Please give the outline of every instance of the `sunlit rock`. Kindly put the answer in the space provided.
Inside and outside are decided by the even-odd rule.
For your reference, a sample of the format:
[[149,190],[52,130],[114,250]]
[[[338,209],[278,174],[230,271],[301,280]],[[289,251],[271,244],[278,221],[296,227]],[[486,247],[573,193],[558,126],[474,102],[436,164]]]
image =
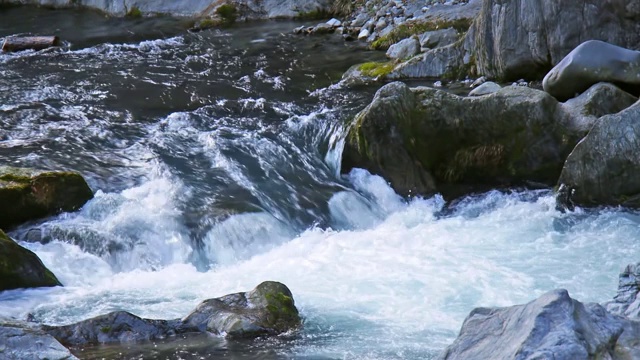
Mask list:
[[30,359],[65,360],[77,360],[77,358],[72,354],[53,337],[45,332],[37,325],[13,320],[0,318],[0,358],[9,360]]
[[77,210],[93,197],[93,193],[82,176],[76,172],[45,171],[30,169],[7,167],[0,167],[0,228],[8,229],[21,223],[64,212]]

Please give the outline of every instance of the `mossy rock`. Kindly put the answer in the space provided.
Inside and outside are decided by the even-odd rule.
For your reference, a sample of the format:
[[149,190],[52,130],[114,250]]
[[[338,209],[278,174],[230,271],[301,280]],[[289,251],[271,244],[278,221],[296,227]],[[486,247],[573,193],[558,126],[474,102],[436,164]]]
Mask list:
[[75,211],[82,207],[85,203],[93,197],[93,193],[84,179],[80,174],[73,172],[45,171],[30,169],[7,167],[0,167],[0,228],[9,229],[24,222],[54,215],[63,212]]
[[231,294],[219,298],[206,300],[182,321],[184,327],[206,331],[232,338],[251,338],[281,334],[298,329],[302,322],[290,291],[283,283],[268,281],[262,283],[250,292]]
[[29,250],[22,247],[12,240],[0,229],[0,291],[22,288],[47,287],[62,285],[53,273],[45,267],[36,254]]
[[391,32],[384,36],[383,36],[371,43],[371,48],[378,50],[386,50],[392,45],[402,40],[410,37],[414,35],[419,35],[428,31],[432,31],[442,29],[453,28],[461,35],[467,32],[471,25],[472,21],[471,19],[463,18],[451,20],[441,19],[437,19],[429,21],[411,21],[394,28]]

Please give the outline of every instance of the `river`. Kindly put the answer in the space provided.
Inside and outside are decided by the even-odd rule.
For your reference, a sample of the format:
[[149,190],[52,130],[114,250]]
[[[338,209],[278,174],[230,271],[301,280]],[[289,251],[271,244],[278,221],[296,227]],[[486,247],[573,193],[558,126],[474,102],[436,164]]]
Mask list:
[[164,18],[112,19],[91,11],[59,11],[22,7],[0,9],[0,36],[29,33],[60,35],[66,43],[63,49],[0,55],[0,165],[79,170],[97,194],[81,211],[27,224],[10,234],[35,253],[60,279],[65,287],[0,292],[0,314],[51,324],[66,324],[116,310],[126,310],[144,317],[169,319],[185,316],[202,300],[252,288],[266,279],[288,284],[304,319],[304,331],[270,341],[234,342],[210,336],[162,344],[111,346],[76,350],[81,358],[371,359],[432,359],[454,340],[466,315],[476,306],[504,306],[527,302],[550,289],[565,288],[579,301],[607,301],[616,293],[618,271],[640,255],[640,213],[619,209],[577,210],[568,214],[557,212],[551,190],[490,191],[446,204],[441,197],[402,199],[379,177],[358,169],[342,176],[338,172],[346,122],[372,99],[376,86],[344,89],[338,85],[341,75],[351,64],[384,58],[381,53],[367,51],[355,43],[344,43],[339,36],[303,37],[291,34],[300,23],[288,21],[244,24],[189,34],[186,21]]

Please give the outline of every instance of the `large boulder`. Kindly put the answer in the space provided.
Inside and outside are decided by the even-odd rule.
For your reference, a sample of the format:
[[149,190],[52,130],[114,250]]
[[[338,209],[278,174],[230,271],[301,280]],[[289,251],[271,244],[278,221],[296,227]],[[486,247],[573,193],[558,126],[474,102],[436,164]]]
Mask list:
[[36,254],[27,249],[23,248],[11,239],[0,229],[0,291],[22,288],[44,287],[57,286],[61,285],[57,278],[51,271],[46,268]]
[[528,360],[551,359],[631,359],[637,352],[637,346],[631,339],[638,336],[637,323],[610,314],[599,304],[584,304],[571,298],[566,290],[554,290],[527,304],[503,308],[478,308],[473,310],[464,322],[458,338],[441,355],[441,360],[473,360],[496,359]]
[[479,97],[460,97],[441,90],[423,87],[411,89],[403,83],[397,82],[386,85],[380,89],[369,106],[357,115],[349,131],[343,154],[342,171],[347,172],[354,167],[361,167],[386,178],[397,192],[404,195],[417,194],[427,195],[437,191],[447,195],[457,196],[474,189],[521,184],[528,182],[555,184],[567,156],[601,114],[618,112],[638,99],[609,84],[599,84],[571,103],[562,104],[545,92],[525,87],[506,87],[492,94]]
[[640,152],[638,148],[640,141],[640,102],[634,105],[616,114],[603,116],[594,125],[589,133],[573,150],[566,160],[558,181],[564,190],[561,202],[568,206],[579,205],[583,206],[612,205],[640,206]]
[[76,172],[45,171],[30,169],[7,167],[0,167],[0,228],[7,229],[28,221],[65,212],[78,210],[89,200],[93,198],[93,193],[82,176]]
[[301,326],[301,320],[290,291],[284,284],[276,282],[263,282],[250,292],[231,294],[220,298],[207,300],[202,303],[190,314],[183,320],[184,326],[197,328],[201,331],[207,331],[218,334],[224,334],[229,337],[252,337],[278,334],[293,330]]
[[547,74],[543,81],[544,89],[559,100],[566,100],[586,90],[591,86],[599,82],[608,82],[627,87],[637,94],[640,87],[640,52],[627,49],[600,41],[591,40],[581,44],[572,51]]
[[0,318],[0,358],[8,360],[40,359],[55,360],[77,360],[77,358],[72,354],[52,336],[43,331],[40,327],[36,325],[9,319],[4,319]]
[[[577,0],[573,1],[559,0],[543,0],[539,1],[521,0],[484,0],[479,15],[467,36],[471,38],[473,45],[472,53],[479,73],[490,77],[514,80],[522,78],[535,79],[541,78],[575,48],[586,40],[599,40],[627,48],[636,49],[640,46],[640,3],[635,0]],[[579,19],[579,21],[568,21],[568,19]]]
[[115,312],[65,326],[46,326],[46,331],[67,346],[79,346],[106,343],[122,343],[163,339],[180,334],[199,333],[208,332],[232,338],[253,338],[263,336],[276,335],[298,329],[301,325],[301,320],[290,291],[283,283],[268,281],[262,283],[249,292],[232,294],[202,302],[195,310],[183,319],[163,320],[144,319],[124,311]]

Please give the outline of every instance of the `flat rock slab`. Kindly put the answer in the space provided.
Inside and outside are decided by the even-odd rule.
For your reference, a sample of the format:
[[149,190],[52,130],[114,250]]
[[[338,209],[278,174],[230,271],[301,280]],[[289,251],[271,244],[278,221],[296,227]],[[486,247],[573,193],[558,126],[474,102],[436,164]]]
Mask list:
[[14,52],[28,50],[41,50],[52,47],[60,46],[62,41],[56,36],[37,36],[33,37],[6,37],[3,43],[2,51],[7,52]]

